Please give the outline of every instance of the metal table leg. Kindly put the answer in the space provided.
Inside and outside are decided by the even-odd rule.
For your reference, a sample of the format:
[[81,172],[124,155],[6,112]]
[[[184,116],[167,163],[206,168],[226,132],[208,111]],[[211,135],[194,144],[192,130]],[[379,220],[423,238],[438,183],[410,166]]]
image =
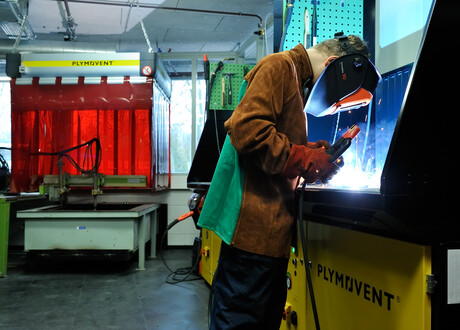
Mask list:
[[156,242],[158,222],[158,210],[155,210],[152,217],[152,214],[150,214],[150,231],[151,245],[150,258],[155,258],[157,257],[156,252]]
[[147,218],[148,214],[146,214],[142,216],[142,217],[138,227],[138,266],[137,270],[145,270],[145,240],[146,230]]
[[0,199],[0,277],[5,277],[7,274],[7,265],[8,249],[9,229],[10,207],[10,203]]

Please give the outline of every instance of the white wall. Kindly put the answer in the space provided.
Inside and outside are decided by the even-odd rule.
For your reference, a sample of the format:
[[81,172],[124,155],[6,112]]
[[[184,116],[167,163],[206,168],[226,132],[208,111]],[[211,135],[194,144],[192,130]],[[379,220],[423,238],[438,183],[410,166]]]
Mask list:
[[[186,213],[189,211],[188,204],[189,199],[192,194],[191,190],[186,188],[186,182],[187,174],[172,174],[171,183],[172,188],[164,197],[164,201],[168,206],[168,224],[181,215]],[[173,227],[168,234],[168,244],[171,246],[182,246],[193,245],[194,239],[195,237],[199,236],[199,232],[196,228],[192,219],[193,218],[189,218],[184,220]]]

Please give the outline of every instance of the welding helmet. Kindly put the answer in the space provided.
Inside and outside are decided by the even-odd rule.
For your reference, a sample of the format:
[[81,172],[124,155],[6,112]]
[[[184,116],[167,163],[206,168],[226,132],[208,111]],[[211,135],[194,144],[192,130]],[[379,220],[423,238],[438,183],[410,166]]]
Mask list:
[[378,83],[382,79],[374,65],[364,55],[357,54],[349,54],[339,57],[331,62],[325,69],[316,82],[312,89],[305,106],[304,111],[317,117],[328,115],[343,111],[355,109],[369,104]]
[[338,112],[352,110],[369,104],[372,98],[376,87],[381,78],[380,74],[375,67],[368,59],[368,48],[358,49],[349,43],[348,36],[341,32],[339,32],[334,35],[339,42],[340,46],[346,54],[332,61],[325,69],[319,77],[309,95],[304,108],[305,112],[313,115],[317,117],[333,114]]

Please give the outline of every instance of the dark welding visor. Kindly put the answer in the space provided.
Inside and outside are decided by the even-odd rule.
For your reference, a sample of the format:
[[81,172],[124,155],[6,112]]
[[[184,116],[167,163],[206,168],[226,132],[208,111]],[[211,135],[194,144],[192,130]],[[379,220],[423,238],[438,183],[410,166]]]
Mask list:
[[308,98],[304,111],[317,117],[328,115],[343,111],[355,109],[369,104],[372,98],[377,85],[381,78],[380,74],[372,63],[364,56],[360,54],[349,54],[340,57],[332,61],[325,69],[314,85]]

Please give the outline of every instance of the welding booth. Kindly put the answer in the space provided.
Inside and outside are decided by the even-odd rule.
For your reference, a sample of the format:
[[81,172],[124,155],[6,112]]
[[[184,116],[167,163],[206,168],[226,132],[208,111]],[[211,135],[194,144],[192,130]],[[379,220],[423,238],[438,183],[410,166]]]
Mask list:
[[147,241],[151,241],[151,254],[155,254],[158,223],[157,214],[160,204],[154,203],[145,204],[129,202],[114,204],[102,201],[101,197],[104,191],[121,191],[125,189],[153,192],[170,187],[169,148],[169,108],[171,88],[171,81],[156,54],[130,53],[66,53],[44,54],[7,54],[7,75],[11,77],[12,163],[10,194],[37,191],[48,197],[50,205],[16,212],[16,218],[24,222],[24,247],[27,254],[45,255],[55,254],[84,255],[103,255],[113,257],[129,258],[134,252],[139,252],[139,268],[144,268],[144,248]]
[[[286,275],[287,297],[280,329],[334,330],[389,329],[451,330],[460,328],[460,242],[457,203],[458,168],[456,158],[457,100],[460,69],[452,50],[457,38],[451,27],[460,11],[458,1],[434,0],[415,61],[383,73],[370,104],[361,108],[322,117],[308,116],[308,137],[310,141],[327,140],[334,142],[354,124],[362,130],[343,157],[345,165],[329,183],[298,186],[298,209],[291,254]],[[11,212],[24,224],[24,249],[29,255],[46,256],[53,254],[105,256],[126,259],[139,252],[139,269],[143,269],[146,243],[151,242],[150,255],[156,255],[159,204],[125,203],[112,204],[101,198],[104,190],[121,191],[125,189],[153,192],[170,187],[169,132],[169,109],[171,82],[156,54],[128,53],[63,53],[57,54],[8,54],[6,71],[11,80],[12,158],[10,185],[12,193],[40,190],[39,206],[26,210],[16,205],[13,213],[8,209],[17,197],[0,201],[0,276],[6,275],[8,218]],[[253,66],[223,62],[204,64],[208,88],[206,107],[207,117],[187,179],[187,186],[200,196],[206,196],[226,135],[224,124],[238,103],[238,92],[245,75]],[[290,49],[301,40],[316,41],[333,37],[338,24],[366,39],[376,31],[363,29],[373,18],[374,7],[363,10],[363,1],[322,2],[320,9],[317,1],[294,1],[280,51]],[[201,229],[200,273],[210,286],[218,263],[221,240],[211,230]],[[305,24],[305,5],[310,13],[329,15],[331,25],[312,25],[322,36],[310,30],[298,37],[299,24]]]
[[[458,329],[460,325],[459,248],[458,215],[455,206],[455,195],[450,188],[458,176],[452,161],[442,161],[444,155],[448,155],[453,141],[452,107],[457,89],[451,78],[459,75],[460,71],[457,65],[433,66],[439,59],[438,46],[448,42],[448,27],[459,7],[446,1],[435,1],[426,28],[416,60],[410,70],[406,68],[387,74],[378,88],[374,97],[375,111],[375,125],[373,130],[376,153],[386,134],[390,134],[388,151],[372,160],[383,163],[379,190],[362,186],[354,189],[309,187],[303,192],[302,215],[306,225],[307,259],[298,246],[292,253],[288,276],[290,285],[286,307],[287,316],[283,326],[287,329],[294,327],[292,315],[299,328],[315,329],[313,309],[317,309],[318,322],[323,329],[367,329],[371,325],[372,329]],[[401,106],[396,114],[394,130],[384,134],[392,118],[391,108],[397,97],[402,85]],[[305,260],[309,260],[314,300],[305,284]],[[436,125],[440,130],[431,131]]]
[[[458,229],[458,211],[455,206],[458,171],[455,160],[456,100],[459,73],[459,66],[444,61],[443,45],[448,45],[453,36],[448,33],[450,24],[455,21],[459,6],[450,1],[434,1],[415,62],[383,74],[370,106],[347,113],[319,118],[308,116],[309,140],[314,141],[330,137],[330,143],[353,124],[359,124],[362,132],[344,156],[345,164],[351,164],[352,169],[344,167],[341,179],[326,185],[307,185],[305,190],[298,190],[300,221],[297,225],[297,240],[293,245],[286,277],[288,292],[281,329],[460,329],[460,237]],[[211,231],[203,229],[201,272],[206,281],[211,284],[218,261],[220,239]],[[223,123],[229,114],[209,115],[212,150],[223,144],[224,133]],[[200,175],[196,175],[197,167],[192,167],[188,180],[191,187],[200,187]],[[211,181],[213,168],[209,168],[207,174],[202,174],[201,187],[204,191]],[[223,131],[220,142],[215,137],[218,126]]]

